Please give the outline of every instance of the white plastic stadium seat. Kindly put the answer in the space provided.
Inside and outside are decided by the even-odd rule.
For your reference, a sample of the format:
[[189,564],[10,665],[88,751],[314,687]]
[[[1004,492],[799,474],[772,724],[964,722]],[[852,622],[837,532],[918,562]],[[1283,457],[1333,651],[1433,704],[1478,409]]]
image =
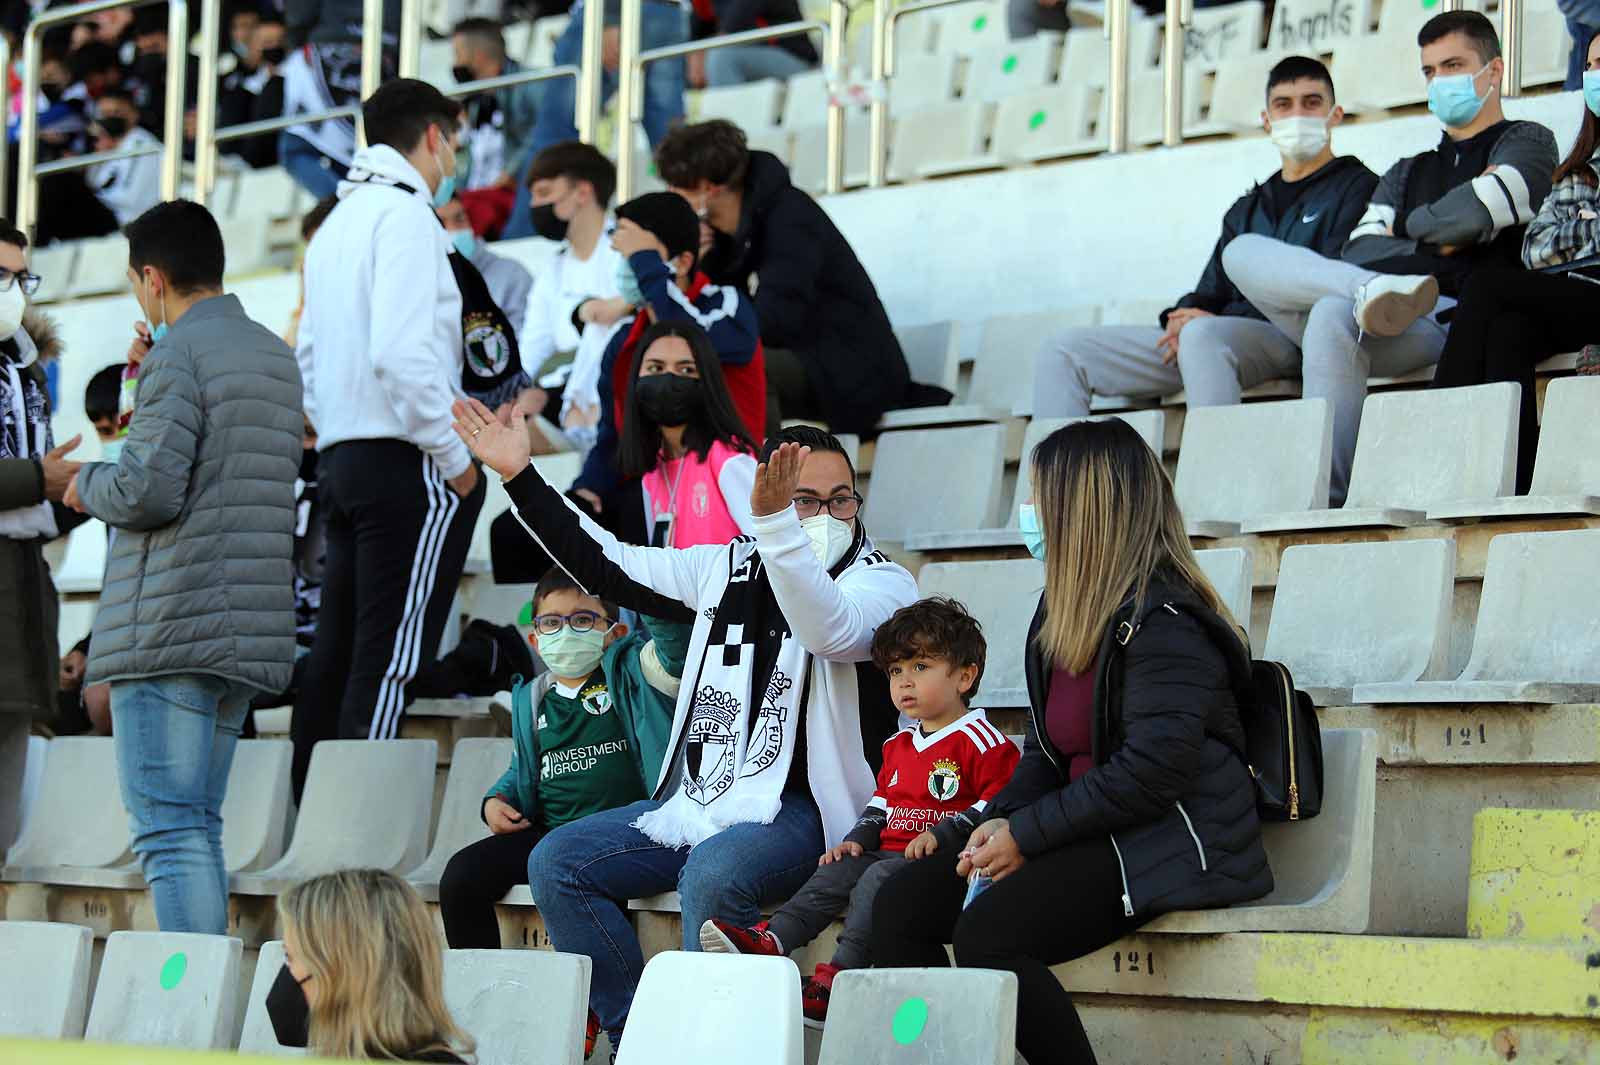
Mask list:
[[[826,124],[817,124],[796,128],[793,138],[791,180],[795,186],[815,195],[823,194],[826,180]],[[868,116],[857,108],[845,112],[844,182],[847,187],[860,187],[867,183],[869,170],[870,132]],[[894,122],[889,133],[892,138]]]
[[113,741],[108,737],[59,737],[51,741],[40,786],[24,833],[8,850],[2,878],[7,881],[76,884],[98,884],[97,876],[132,863],[129,825],[119,789]]
[[266,1007],[266,997],[284,962],[284,949],[282,940],[272,940],[261,944],[246,1006],[238,1049],[240,1053],[289,1057],[306,1057],[306,1049],[287,1047],[278,1043]]
[[1219,68],[1214,81],[1208,120],[1220,129],[1238,132],[1261,130],[1261,115],[1265,108],[1267,78],[1272,68],[1282,57],[1278,54],[1268,52],[1232,60]]
[[240,895],[275,895],[307,877],[346,868],[370,867],[399,872],[416,867],[426,856],[433,801],[433,784],[438,745],[432,740],[323,740],[314,747],[293,839],[284,857],[265,871],[233,874],[231,890]]
[[1326,0],[1276,0],[1267,39],[1267,50],[1278,56],[1295,54],[1315,56],[1333,51],[1342,43],[1367,32],[1372,16],[1372,0],[1348,0],[1342,3],[1329,4]]
[[984,153],[994,108],[988,104],[959,101],[900,115],[891,142],[888,172],[888,180],[900,182],[998,166],[998,160]]
[[[764,1065],[802,1065],[804,1057],[799,970],[789,958],[667,951],[656,955],[646,965],[635,995],[615,1065],[661,1065],[665,1062],[714,1061],[760,1063]],[[684,988],[695,988],[693,1008],[685,1008]]]
[[491,834],[480,816],[484,795],[510,764],[514,751],[514,742],[507,738],[462,738],[455,743],[432,848],[424,863],[405,875],[426,902],[438,901],[439,883],[446,865],[457,851]]
[[568,15],[560,14],[543,17],[535,20],[529,46],[527,66],[532,69],[538,69],[554,65],[555,44],[565,31],[570,20]]
[[975,51],[967,64],[963,100],[996,103],[1017,92],[1050,84],[1059,65],[1057,53],[1061,37],[1048,33],[1042,33],[1029,38],[1007,42]]
[[1247,629],[1250,623],[1253,585],[1253,558],[1247,548],[1226,548],[1222,549],[1205,549],[1195,551],[1196,560],[1217,593],[1239,624]]
[[1428,506],[1453,500],[1487,498],[1510,493],[1515,481],[1519,385],[1509,381],[1470,387],[1379,393],[1366,398],[1344,507],[1306,512],[1259,514],[1242,525],[1245,532],[1386,526],[1400,527],[1423,524]]
[[1005,4],[988,0],[976,0],[968,4],[959,4],[934,10],[937,27],[933,48],[939,53],[968,55],[983,48],[1004,42],[1007,38]]
[[251,739],[237,742],[222,810],[224,863],[229,872],[251,871],[269,866],[281,857],[286,840],[291,793],[292,744],[284,740]]
[[984,672],[973,705],[989,708],[1026,707],[1027,701],[1024,659],[1028,631],[1044,580],[1043,564],[1031,558],[988,561],[928,563],[918,573],[918,589],[921,596],[946,596],[960,601],[982,626],[988,649]]
[[1060,85],[1016,94],[1002,101],[996,109],[992,153],[999,164],[1025,163],[1099,152],[1103,130],[1096,131],[1095,124],[1101,89],[1080,82],[1066,81]]
[[[1239,3],[1196,8],[1186,33],[1185,68],[1201,71],[1214,71],[1224,64],[1260,51],[1263,37],[1264,4],[1259,0],[1245,0]],[[1164,18],[1150,19],[1158,41],[1162,30]]]
[[829,96],[826,73],[820,70],[798,74],[788,80],[780,124],[791,130],[806,126],[814,126],[825,122]]
[[1263,658],[1284,663],[1294,676],[1296,686],[1306,691],[1318,706],[1345,706],[1357,684],[1440,678],[1448,666],[1455,569],[1455,547],[1449,540],[1424,540],[1345,544],[1296,545],[1283,550]]
[[108,937],[85,1032],[86,1041],[195,1049],[231,1049],[233,1037],[242,943],[238,938],[187,933],[119,931]]
[[1507,495],[1429,505],[1429,521],[1471,518],[1498,518],[1555,515],[1600,515],[1600,466],[1594,459],[1600,452],[1600,419],[1593,415],[1600,406],[1600,376],[1551,379],[1545,392],[1538,447],[1528,496]]
[[1011,1065],[1015,1059],[1016,977],[1012,973],[989,970],[943,968],[939,969],[858,969],[838,973],[817,1065],[858,1065],[891,1062],[959,1062],[963,1065]]
[[[476,1065],[582,1065],[590,980],[591,962],[587,956],[544,950],[491,950],[447,950],[444,961],[444,990],[447,1007],[460,1026],[476,1039]],[[529,1005],[537,1002],[537,1021],[530,1022]]]
[[747,132],[760,131],[777,123],[784,93],[784,83],[777,79],[769,78],[737,85],[707,88],[700,93],[700,120],[726,119]]
[[71,288],[64,296],[75,297],[120,293],[127,289],[128,243],[126,238],[119,233],[108,236],[80,241],[78,259]]
[[80,241],[53,243],[41,248],[34,249],[29,256],[29,269],[41,278],[40,284],[33,301],[42,303],[62,299],[73,290],[74,273],[79,253]]
[[1510,702],[1543,703],[1587,703],[1600,701],[1600,658],[1595,655],[1595,634],[1600,631],[1600,530],[1584,530],[1497,535],[1489,544],[1476,627],[1468,663],[1459,678],[1453,681],[1357,685],[1352,698],[1355,703]]
[[92,518],[75,528],[68,534],[67,546],[60,565],[55,569],[54,580],[57,591],[62,594],[100,592],[107,559],[108,543],[107,528],[101,520]]
[[890,82],[890,98],[891,112],[899,116],[949,103],[953,99],[957,57],[953,54],[919,55],[911,53],[896,53],[895,72]]
[[301,201],[300,188],[281,166],[242,171],[239,175],[239,197],[242,210],[264,212],[272,220],[294,218]]
[[1217,537],[1237,534],[1240,522],[1260,514],[1326,506],[1330,479],[1332,419],[1326,400],[1318,398],[1269,403],[1195,408],[1187,410],[1174,488],[1191,536]]
[[1040,348],[1056,333],[1068,327],[1093,325],[1099,322],[1099,308],[1092,305],[1081,305],[1060,310],[995,316],[983,322],[974,368],[969,402],[997,406],[1016,416],[1032,412],[1035,362]]
[[1561,85],[1565,80],[1569,56],[1573,43],[1568,32],[1565,19],[1554,5],[1543,7],[1537,4],[1525,4],[1522,13],[1523,35],[1523,59],[1522,82],[1525,87],[1544,85]]
[[977,425],[954,428],[886,432],[878,438],[865,513],[868,527],[877,539],[902,542],[913,532],[986,527],[998,518],[1004,465],[1005,427],[998,425]]
[[[1099,87],[1107,84],[1109,69],[1109,44],[1100,26],[1069,30],[1065,37],[1057,81],[1064,85],[1076,83]],[[1137,8],[1129,28],[1130,72],[1141,70],[1152,63],[1158,47],[1155,20],[1141,17]]]
[[76,1039],[82,1037],[87,1012],[93,933],[87,926],[59,923],[8,920],[0,921],[0,957],[7,961],[0,969],[0,1038]]
[[959,324],[952,321],[943,321],[896,329],[895,333],[903,352],[913,381],[938,386],[955,393],[959,368]]
[[227,276],[232,277],[257,272],[270,265],[270,252],[269,239],[271,220],[260,212],[240,212],[237,217],[221,220],[219,226],[224,245]]

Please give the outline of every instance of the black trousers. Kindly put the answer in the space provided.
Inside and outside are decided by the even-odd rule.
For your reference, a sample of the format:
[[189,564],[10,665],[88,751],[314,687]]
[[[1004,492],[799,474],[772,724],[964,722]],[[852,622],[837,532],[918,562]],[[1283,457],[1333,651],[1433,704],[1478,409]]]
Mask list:
[[297,802],[301,796],[313,745],[323,739],[385,739],[397,737],[411,679],[435,658],[486,490],[482,478],[471,495],[461,499],[450,489],[430,457],[410,443],[397,440],[363,440],[334,445],[319,456],[319,504],[326,517],[324,578],[315,640],[308,655],[290,727],[294,748],[292,781]]
[[494,905],[511,888],[529,882],[528,860],[532,850],[546,832],[540,827],[530,827],[522,831],[501,835],[492,835],[460,850],[450,859],[441,877],[439,893],[441,914],[448,946],[453,949],[475,948],[496,949],[502,946]]
[[1435,389],[1513,380],[1521,386],[1516,489],[1519,495],[1529,491],[1538,441],[1534,366],[1547,357],[1600,339],[1600,327],[1592,312],[1600,286],[1561,275],[1542,274],[1514,268],[1479,269],[1468,278],[1462,290],[1432,384]]
[[1068,846],[1031,859],[1019,869],[995,883],[963,911],[967,882],[955,874],[953,858],[942,855],[908,863],[879,888],[872,913],[872,962],[879,967],[942,967],[948,964],[944,944],[952,943],[958,966],[1012,971],[1018,978],[1017,1048],[1031,1065],[1093,1065],[1096,1059],[1071,999],[1048,967],[1100,950],[1143,924],[1149,918],[1124,916],[1119,866],[1108,838]]

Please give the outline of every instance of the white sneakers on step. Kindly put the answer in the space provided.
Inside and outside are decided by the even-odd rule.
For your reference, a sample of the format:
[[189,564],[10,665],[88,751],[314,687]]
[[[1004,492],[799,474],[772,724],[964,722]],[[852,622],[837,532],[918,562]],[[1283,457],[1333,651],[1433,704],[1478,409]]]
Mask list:
[[1379,275],[1362,285],[1355,294],[1354,317],[1360,329],[1365,333],[1381,337],[1398,336],[1420,318],[1430,313],[1439,299],[1439,286],[1435,277],[1423,275]]

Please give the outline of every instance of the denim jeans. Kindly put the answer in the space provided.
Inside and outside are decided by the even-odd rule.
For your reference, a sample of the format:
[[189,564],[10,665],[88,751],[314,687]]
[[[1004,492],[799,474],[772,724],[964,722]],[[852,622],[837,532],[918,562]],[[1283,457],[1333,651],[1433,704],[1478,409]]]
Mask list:
[[291,177],[319,201],[334,194],[346,173],[346,167],[334,160],[326,157],[314,146],[300,137],[285,132],[280,135],[278,145],[279,161]]
[[628,916],[626,901],[676,889],[680,896],[685,950],[699,950],[699,926],[713,915],[747,926],[761,921],[761,905],[785,899],[799,889],[816,869],[824,843],[820,814],[808,793],[788,791],[772,824],[749,823],[732,826],[689,850],[668,848],[654,842],[630,823],[662,804],[652,799],[598,813],[553,830],[534,849],[528,860],[529,885],[555,949],[586,955],[592,959],[591,1006],[617,1047],[643,967],[642,951]]
[[202,675],[174,675],[111,683],[114,742],[122,794],[133,834],[132,843],[152,892],[160,930],[223,934],[227,925],[227,875],[223,860],[221,810],[236,744],[254,688],[215,677]]
[[[533,236],[527,175],[534,157],[550,145],[578,139],[574,122],[575,80],[563,78],[544,83],[528,157],[517,161],[518,185],[514,207],[502,234],[502,240]],[[643,124],[651,145],[657,146],[672,125],[684,116],[685,62],[682,58],[655,61],[645,66]],[[646,49],[687,42],[689,29],[687,12],[676,4],[659,0],[645,0],[641,6],[641,48]],[[571,8],[569,24],[555,45],[554,64],[581,66],[583,7],[585,0],[580,0]],[[607,70],[602,73],[602,102],[610,99],[617,87],[617,72]]]
[[752,44],[717,49],[706,53],[707,81],[711,87],[731,86],[767,79],[785,80],[812,69],[812,65],[797,55],[775,46],[760,44]]

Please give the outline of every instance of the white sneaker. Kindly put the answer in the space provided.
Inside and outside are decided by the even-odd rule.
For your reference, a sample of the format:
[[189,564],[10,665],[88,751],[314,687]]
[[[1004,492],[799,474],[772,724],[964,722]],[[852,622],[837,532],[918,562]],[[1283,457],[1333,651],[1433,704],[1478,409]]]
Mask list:
[[1398,336],[1420,318],[1431,312],[1439,299],[1439,286],[1435,277],[1423,275],[1380,275],[1365,283],[1357,290],[1354,308],[1355,321],[1364,333],[1382,337]]

